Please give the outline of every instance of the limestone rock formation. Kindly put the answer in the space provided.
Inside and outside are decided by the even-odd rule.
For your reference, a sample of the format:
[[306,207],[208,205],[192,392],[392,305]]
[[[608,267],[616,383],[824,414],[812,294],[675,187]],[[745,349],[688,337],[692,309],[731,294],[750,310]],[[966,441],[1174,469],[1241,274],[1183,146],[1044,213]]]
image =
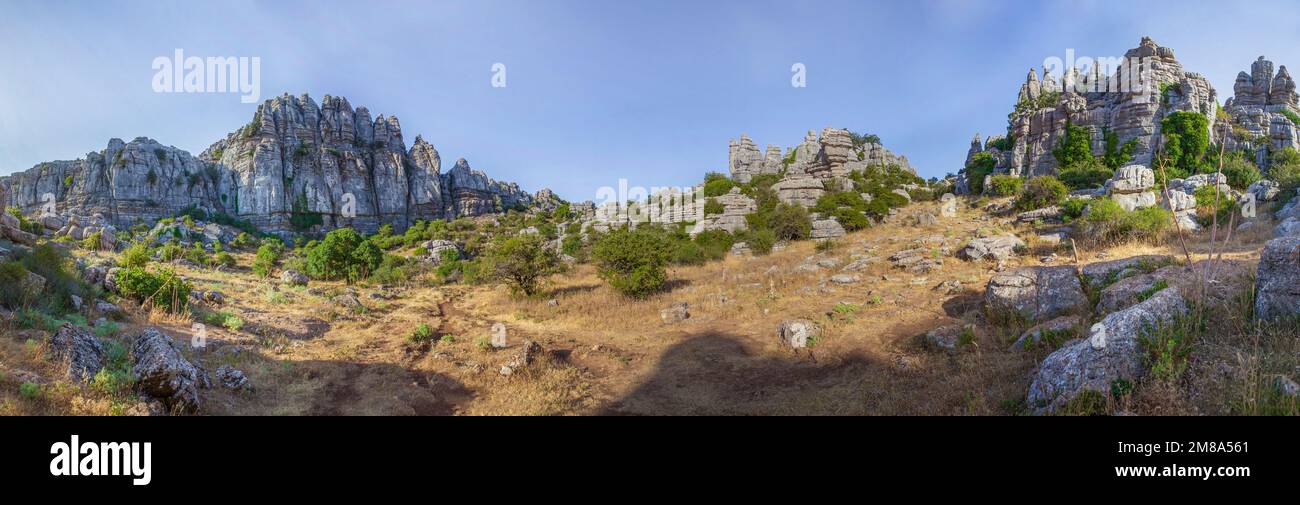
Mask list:
[[1016,316],[1031,322],[1041,322],[1078,311],[1087,305],[1087,299],[1073,267],[1067,266],[1051,267],[1026,267],[998,274],[989,280],[985,295],[985,308],[991,314],[998,315],[1007,314]]
[[146,328],[136,339],[131,351],[133,362],[132,368],[138,377],[137,388],[143,393],[161,401],[172,411],[193,412],[199,408],[200,404],[198,389],[210,387],[210,379],[204,370],[186,359],[174,341],[168,336],[155,328]]
[[[34,215],[51,200],[60,215],[103,216],[107,223],[121,228],[170,216],[187,207],[246,220],[268,232],[288,232],[349,226],[371,233],[387,222],[400,231],[417,219],[438,219],[480,215],[533,205],[535,198],[514,184],[495,181],[460,159],[444,174],[438,150],[418,135],[408,150],[396,116],[372,118],[366,107],[353,108],[345,98],[326,95],[319,105],[310,97],[284,94],[261,103],[251,122],[215,143],[198,156],[144,137],[128,142],[113,138],[105,149],[78,160],[46,162],[28,170],[0,178],[0,203]],[[557,200],[547,196],[548,205]]]
[[1200,112],[1208,117],[1212,131],[1216,119],[1217,95],[1207,79],[1198,74],[1184,70],[1171,49],[1160,46],[1145,36],[1137,47],[1126,52],[1124,60],[1139,62],[1134,67],[1121,63],[1118,68],[1103,69],[1097,64],[1085,76],[1076,69],[1066,70],[1059,83],[1045,71],[1042,80],[1032,68],[1019,93],[1016,106],[1009,118],[1008,130],[1013,141],[1009,150],[992,149],[989,142],[977,150],[973,142],[967,161],[980,152],[990,152],[998,162],[994,172],[1023,176],[1051,175],[1056,173],[1058,165],[1052,151],[1064,137],[1066,123],[1085,128],[1091,136],[1094,155],[1103,153],[1103,130],[1113,133],[1121,145],[1136,139],[1132,162],[1149,166],[1160,131],[1160,122],[1166,114],[1178,111]]
[[1050,412],[1063,406],[1087,390],[1108,395],[1113,382],[1121,379],[1133,382],[1145,372],[1142,350],[1138,340],[1143,332],[1154,326],[1167,323],[1187,311],[1186,303],[1177,288],[1168,288],[1156,293],[1144,302],[1119,312],[1112,313],[1091,328],[1087,339],[1074,340],[1051,354],[1041,363],[1028,391],[1027,404],[1037,413]]
[[742,231],[748,229],[748,225],[745,216],[757,210],[757,205],[753,199],[741,193],[739,188],[732,188],[729,193],[716,197],[716,201],[723,206],[723,211],[718,214],[707,215],[700,225],[700,230],[724,230],[730,232]]
[[105,351],[99,340],[86,329],[74,326],[69,323],[64,323],[58,330],[49,337],[49,347],[53,358],[67,366],[67,378],[79,382],[91,380],[102,368],[105,357]]
[[1262,320],[1277,320],[1300,315],[1300,234],[1273,239],[1268,242],[1261,253],[1257,274],[1256,316]]
[[1154,206],[1157,202],[1156,194],[1152,189],[1155,185],[1155,176],[1152,170],[1142,165],[1126,165],[1116,170],[1112,178],[1105,185],[1107,194],[1123,208],[1129,211],[1139,208]]

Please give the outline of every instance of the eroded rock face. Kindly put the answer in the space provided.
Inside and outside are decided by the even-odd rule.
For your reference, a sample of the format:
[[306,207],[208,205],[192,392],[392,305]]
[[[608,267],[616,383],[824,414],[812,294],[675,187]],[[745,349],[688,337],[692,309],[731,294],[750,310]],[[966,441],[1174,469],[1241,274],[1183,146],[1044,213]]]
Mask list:
[[67,364],[67,378],[77,382],[90,381],[102,368],[105,355],[105,351],[100,341],[86,329],[74,326],[69,323],[64,323],[56,332],[49,337],[49,346],[53,359]]
[[1061,407],[1085,391],[1094,391],[1108,396],[1112,383],[1120,379],[1135,382],[1145,371],[1139,339],[1143,331],[1152,326],[1169,323],[1187,311],[1186,303],[1177,288],[1168,288],[1137,305],[1109,315],[1090,329],[1088,338],[1072,341],[1051,354],[1041,363],[1028,392],[1027,403],[1036,413],[1047,413]]
[[1156,193],[1152,190],[1155,184],[1154,171],[1142,165],[1128,165],[1116,170],[1111,180],[1106,183],[1106,193],[1123,208],[1128,211],[1140,208],[1154,206],[1157,202]]
[[814,220],[812,223],[811,238],[818,241],[829,240],[845,236],[845,231],[838,221],[834,219],[823,219],[821,220]]
[[977,238],[968,243],[959,253],[963,258],[974,261],[982,260],[986,258],[1004,261],[1014,257],[1016,249],[1024,247],[1026,244],[1016,236],[1010,234],[993,237]]
[[155,328],[146,328],[136,339],[131,352],[133,363],[133,370],[138,377],[137,386],[140,392],[161,401],[173,412],[196,412],[200,405],[199,389],[210,387],[210,380],[206,372],[186,359],[175,342],[171,338]]
[[739,188],[732,188],[730,192],[715,199],[723,206],[723,213],[706,216],[701,225],[701,230],[724,230],[732,233],[749,229],[745,216],[756,211],[757,207],[753,199],[741,193]]
[[[1133,163],[1150,165],[1163,116],[1176,111],[1193,111],[1208,115],[1212,131],[1216,120],[1217,94],[1206,78],[1198,74],[1185,71],[1172,50],[1144,37],[1138,46],[1125,54],[1126,58],[1137,58],[1148,63],[1152,83],[1147,93],[1111,89],[1120,81],[1102,73],[1099,65],[1094,65],[1094,72],[1067,71],[1059,83],[1045,72],[1042,79],[1032,68],[1020,91],[1018,108],[1010,116],[1009,125],[1014,141],[1009,150],[992,149],[993,137],[979,150],[974,143],[968,157],[972,158],[980,152],[990,152],[998,162],[995,172],[1023,176],[1054,175],[1059,165],[1052,153],[1064,135],[1067,123],[1084,128],[1089,132],[1096,154],[1101,154],[1103,128],[1116,135],[1121,146],[1134,139]],[[1165,96],[1157,96],[1161,87],[1167,90]]]
[[787,204],[808,207],[814,206],[819,198],[825,194],[824,186],[820,179],[805,175],[789,175],[773,185],[772,189],[776,192],[780,201]]
[[441,174],[441,159],[433,146],[418,136],[408,151],[396,116],[373,118],[365,107],[353,108],[345,98],[326,96],[319,105],[309,97],[284,95],[263,102],[250,124],[228,135],[197,156],[143,137],[127,142],[113,138],[105,149],[78,160],[49,162],[0,179],[0,202],[32,215],[38,211],[46,194],[53,195],[61,214],[100,215],[119,228],[172,216],[188,206],[245,219],[268,232],[300,231],[291,220],[296,215],[318,215],[324,230],[347,225],[371,234],[386,222],[401,230],[417,219],[438,219],[480,215],[533,204],[535,198],[514,184],[494,181],[460,159],[450,171]]
[[990,281],[986,289],[985,300],[986,311],[993,316],[1016,315],[1030,322],[1040,322],[1076,312],[1086,308],[1088,301],[1073,267],[1067,266],[1050,267],[1025,267],[995,275]]
[[1268,321],[1300,316],[1300,235],[1272,239],[1265,246],[1262,252],[1257,272],[1256,316],[1260,319]]

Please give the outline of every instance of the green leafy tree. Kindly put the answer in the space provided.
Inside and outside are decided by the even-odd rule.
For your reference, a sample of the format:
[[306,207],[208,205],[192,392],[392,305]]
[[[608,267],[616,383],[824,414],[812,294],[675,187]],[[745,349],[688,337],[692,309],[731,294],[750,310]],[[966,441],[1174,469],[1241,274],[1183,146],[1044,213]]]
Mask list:
[[491,249],[487,259],[492,275],[509,285],[515,294],[531,297],[538,293],[541,280],[548,276],[562,271],[563,264],[556,253],[546,245],[543,238],[536,234],[524,234],[503,240]]
[[307,255],[306,266],[306,274],[314,278],[323,279],[339,279],[348,277],[354,263],[353,253],[363,241],[362,237],[355,231],[349,228],[340,228],[329,232],[322,241],[310,249]]
[[1170,113],[1163,119],[1161,124],[1164,141],[1162,145],[1163,155],[1170,178],[1180,178],[1200,172],[1209,143],[1208,119],[1200,113],[1184,111]]
[[1071,121],[1067,120],[1064,134],[1056,147],[1052,152],[1060,167],[1070,167],[1078,164],[1092,161],[1094,157],[1091,150],[1091,137],[1088,128],[1074,125]]
[[608,282],[617,291],[632,298],[643,298],[662,289],[667,281],[667,275],[665,268],[671,259],[672,253],[671,245],[662,239],[662,235],[651,230],[638,228],[634,230],[623,228],[612,231],[602,236],[593,247],[593,255],[596,260],[600,277]]

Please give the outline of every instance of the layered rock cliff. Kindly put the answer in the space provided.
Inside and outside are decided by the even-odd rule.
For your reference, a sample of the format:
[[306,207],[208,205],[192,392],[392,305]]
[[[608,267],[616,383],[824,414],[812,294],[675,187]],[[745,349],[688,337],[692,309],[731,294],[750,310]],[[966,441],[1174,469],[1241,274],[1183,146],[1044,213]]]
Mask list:
[[1042,79],[1032,68],[1020,90],[1016,107],[1008,118],[1009,143],[1003,136],[992,136],[981,146],[977,136],[968,153],[968,161],[980,152],[989,152],[998,162],[994,172],[1025,176],[1056,174],[1058,166],[1052,151],[1064,136],[1067,123],[1087,128],[1096,154],[1104,151],[1104,132],[1116,134],[1120,145],[1136,140],[1131,163],[1150,165],[1156,140],[1160,137],[1161,119],[1177,110],[1203,113],[1209,120],[1211,132],[1215,130],[1218,105],[1216,92],[1204,76],[1185,70],[1170,48],[1160,46],[1145,36],[1139,46],[1126,52],[1124,60],[1143,62],[1139,67],[1121,67],[1107,75],[1098,64],[1083,74],[1077,68],[1064,71],[1060,82],[1044,71]]
[[[261,104],[251,122],[210,146],[198,156],[140,137],[128,143],[113,138],[106,149],[79,160],[42,163],[27,171],[0,178],[0,201],[29,213],[38,212],[51,194],[59,212],[81,215],[101,214],[110,222],[121,227],[169,216],[189,206],[244,219],[269,232],[322,231],[346,225],[370,233],[386,222],[401,230],[417,219],[445,219],[479,215],[532,206],[536,199],[515,184],[496,181],[473,169],[462,157],[447,173],[441,173],[441,158],[434,146],[418,136],[408,150],[396,116],[372,117],[366,107],[353,108],[346,98],[325,96],[319,106],[311,97],[284,94]],[[544,192],[548,205],[557,200],[548,190]]]

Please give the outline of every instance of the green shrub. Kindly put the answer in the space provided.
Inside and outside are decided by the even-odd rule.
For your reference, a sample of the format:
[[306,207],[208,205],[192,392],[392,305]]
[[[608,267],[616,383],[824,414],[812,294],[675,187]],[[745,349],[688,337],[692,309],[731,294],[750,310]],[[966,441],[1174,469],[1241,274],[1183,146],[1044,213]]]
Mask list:
[[659,235],[652,231],[639,229],[631,230],[623,228],[614,230],[602,236],[593,248],[593,254],[597,262],[600,276],[616,290],[626,296],[637,298],[643,298],[662,289],[667,280],[665,268],[671,258],[670,245],[661,240]]
[[1268,177],[1279,184],[1281,192],[1280,197],[1284,202],[1296,196],[1296,189],[1300,187],[1300,153],[1289,147],[1272,154]]
[[1096,244],[1114,244],[1130,240],[1145,241],[1152,241],[1160,239],[1171,225],[1171,217],[1169,212],[1159,207],[1151,207],[1141,208],[1131,212],[1123,210],[1117,202],[1108,198],[1091,200],[1084,215],[1077,220],[1077,232],[1081,240]]
[[169,242],[159,248],[159,259],[164,262],[170,262],[184,256],[185,250],[178,244]]
[[[1183,178],[1191,174],[1202,172],[1205,154],[1209,144],[1208,118],[1200,113],[1187,111],[1172,112],[1162,120],[1161,129],[1164,139],[1161,146],[1163,159],[1170,179]],[[1157,178],[1162,177],[1157,169]]]
[[44,296],[38,303],[50,312],[61,313],[66,308],[71,307],[71,296],[75,295],[85,300],[92,299],[95,293],[82,280],[73,261],[63,249],[47,242],[38,244],[27,251],[18,251],[17,256],[25,269],[40,276],[45,279]]
[[1107,181],[1113,177],[1115,170],[1096,160],[1091,160],[1066,167],[1062,167],[1057,178],[1072,190],[1093,189],[1103,187]]
[[250,234],[246,232],[240,232],[230,244],[233,247],[237,249],[245,249],[252,246],[252,238]]
[[986,177],[992,173],[996,166],[997,161],[989,152],[980,152],[975,155],[965,169],[966,180],[972,194],[982,194],[984,191],[984,184]]
[[208,253],[200,243],[195,242],[190,249],[185,252],[184,257],[187,260],[199,266],[206,266],[210,263],[210,259]]
[[721,214],[725,212],[725,206],[714,198],[708,198],[705,203],[704,208],[704,215],[707,216]]
[[737,186],[732,180],[724,178],[710,180],[704,184],[704,197],[715,197],[727,194],[732,188]]
[[322,279],[340,279],[347,278],[355,265],[353,253],[363,242],[362,237],[355,231],[350,228],[341,228],[329,232],[321,242],[310,248],[307,254],[306,273],[313,278]]
[[1232,214],[1239,210],[1240,205],[1231,195],[1222,193],[1216,194],[1215,185],[1206,185],[1195,190],[1194,195],[1197,204],[1196,211],[1196,219],[1202,226],[1208,226],[1216,221],[1222,226],[1226,226]]
[[766,224],[766,228],[771,230],[777,240],[800,240],[808,238],[811,234],[811,218],[807,210],[800,206],[781,203],[777,205],[768,218]]
[[101,231],[96,231],[88,235],[84,236],[80,244],[83,249],[94,251],[100,250],[102,243],[102,238],[103,236]]
[[42,395],[42,387],[38,384],[30,382],[25,382],[20,385],[19,391],[22,397],[29,400],[34,400],[39,399]]
[[151,303],[156,307],[164,308],[170,312],[179,312],[188,305],[188,298],[192,286],[170,270],[161,270],[156,274],[139,267],[121,269],[116,280],[119,292],[125,297],[144,303]]
[[1118,140],[1118,135],[1111,131],[1106,127],[1102,128],[1104,144],[1104,153],[1101,161],[1108,169],[1112,171],[1121,167],[1128,163],[1132,158],[1132,154],[1139,142],[1136,138],[1132,139],[1120,146]]
[[1018,176],[1010,175],[993,175],[987,183],[988,187],[986,193],[991,196],[1013,196],[1019,194],[1024,184],[1024,180]]
[[143,267],[147,265],[151,258],[149,247],[145,244],[141,242],[134,242],[122,253],[122,266],[127,268],[136,267]]
[[1064,133],[1057,146],[1053,149],[1052,154],[1060,167],[1071,167],[1096,160],[1091,150],[1092,141],[1090,132],[1088,128],[1074,125],[1067,119]]
[[1024,185],[1024,187],[1014,206],[1019,210],[1024,211],[1059,205],[1069,195],[1069,189],[1057,178],[1050,176],[1040,176],[1029,179]]
[[1262,175],[1259,169],[1253,161],[1245,158],[1243,154],[1239,153],[1227,153],[1223,161],[1222,172],[1228,179],[1228,184],[1233,188],[1239,190],[1244,190],[1252,184],[1262,179]]
[[1080,198],[1068,198],[1061,202],[1062,217],[1064,221],[1069,222],[1073,221],[1081,216],[1090,202],[1090,199]]
[[223,251],[216,254],[213,259],[213,264],[227,268],[232,268],[237,266],[237,261],[232,255]]
[[277,247],[276,245],[264,243],[258,248],[252,267],[254,273],[262,277],[269,277],[276,265],[279,259],[282,246]]
[[409,337],[409,340],[414,343],[423,343],[432,341],[434,334],[434,330],[430,325],[422,323],[413,331]]
[[538,292],[540,280],[548,276],[562,271],[563,265],[556,253],[546,245],[543,238],[537,234],[524,234],[505,239],[492,248],[487,258],[487,262],[491,267],[492,276],[505,282],[514,293],[525,296],[533,296]]
[[0,304],[15,309],[28,306],[39,299],[41,293],[34,293],[29,290],[16,288],[25,284],[29,272],[17,261],[6,261],[0,264],[0,285],[5,287],[0,293]]
[[737,236],[738,241],[743,241],[748,245],[752,253],[759,256],[770,254],[777,240],[775,233],[769,229],[761,229],[744,232]]

